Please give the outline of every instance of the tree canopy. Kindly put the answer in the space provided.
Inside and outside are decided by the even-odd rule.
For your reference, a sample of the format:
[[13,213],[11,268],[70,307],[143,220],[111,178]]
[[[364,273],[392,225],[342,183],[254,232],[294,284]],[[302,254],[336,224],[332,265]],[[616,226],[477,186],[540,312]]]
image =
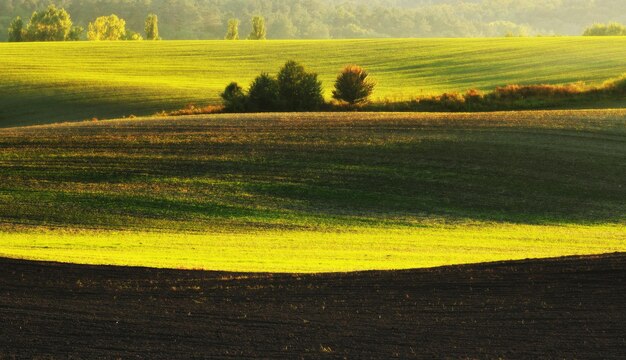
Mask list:
[[89,23],[87,35],[89,40],[122,40],[126,35],[126,24],[125,20],[120,18],[114,14],[111,15],[98,17],[93,23]]
[[252,30],[249,35],[247,39],[254,40],[265,40],[266,38],[267,32],[264,18],[260,16],[254,16],[252,19]]
[[73,40],[72,33],[73,24],[69,14],[65,9],[58,8],[54,5],[50,5],[44,10],[33,12],[26,28],[22,35],[22,40],[29,41],[58,41]]
[[238,40],[239,38],[239,26],[240,22],[239,19],[233,18],[228,20],[227,28],[227,32],[225,36],[226,41],[227,40]]

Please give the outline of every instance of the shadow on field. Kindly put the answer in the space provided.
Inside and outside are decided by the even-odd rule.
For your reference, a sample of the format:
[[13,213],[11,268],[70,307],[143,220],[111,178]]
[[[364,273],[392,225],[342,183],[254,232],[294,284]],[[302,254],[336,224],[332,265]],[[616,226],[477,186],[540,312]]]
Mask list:
[[6,130],[0,133],[0,144],[4,154],[0,160],[0,217],[90,225],[99,218],[120,216],[129,225],[140,224],[143,219],[189,219],[200,229],[213,219],[227,218],[231,223],[272,219],[287,216],[311,224],[320,221],[364,221],[442,219],[453,222],[471,220],[528,223],[589,223],[620,222],[626,218],[626,165],[626,113],[594,111],[485,114],[282,114],[193,117],[188,119],[90,123],[74,125]]

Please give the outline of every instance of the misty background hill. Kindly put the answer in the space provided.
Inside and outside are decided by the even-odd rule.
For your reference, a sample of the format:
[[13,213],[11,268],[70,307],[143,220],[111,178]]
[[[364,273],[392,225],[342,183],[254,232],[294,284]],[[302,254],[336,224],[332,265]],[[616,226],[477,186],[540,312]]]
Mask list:
[[17,15],[27,20],[34,10],[43,9],[52,3],[68,10],[75,24],[85,27],[98,16],[116,14],[126,20],[128,29],[143,33],[143,26],[146,15],[152,12],[159,16],[160,35],[165,39],[220,39],[224,37],[228,18],[237,18],[241,20],[240,34],[244,39],[250,31],[250,18],[254,15],[263,15],[267,21],[269,39],[291,39],[295,38],[312,39],[394,37],[475,37],[551,35],[580,35],[585,27],[597,22],[626,22],[626,1],[622,0],[349,0],[345,1],[323,0],[62,0],[58,1],[40,0],[0,0],[0,41],[6,41],[8,23]]

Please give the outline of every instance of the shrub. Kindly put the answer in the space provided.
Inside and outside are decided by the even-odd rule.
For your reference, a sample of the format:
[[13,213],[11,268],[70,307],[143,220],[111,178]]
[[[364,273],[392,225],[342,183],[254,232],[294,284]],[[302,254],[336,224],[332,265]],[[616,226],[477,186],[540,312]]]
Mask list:
[[253,80],[248,92],[248,110],[253,111],[276,111],[281,110],[281,105],[278,81],[274,78],[267,74],[263,73]]
[[606,81],[602,86],[601,89],[602,90],[614,93],[621,94],[626,94],[626,74],[618,78]]
[[244,93],[242,88],[235,82],[231,82],[220,95],[223,100],[224,111],[231,112],[241,112],[245,111],[246,107],[246,97]]
[[464,96],[466,102],[479,102],[484,99],[484,95],[480,90],[474,89],[469,89]]
[[[221,113],[224,109],[223,107],[219,106],[208,105],[203,107],[196,106],[195,104],[186,104],[185,108],[168,112],[163,111],[155,115],[162,116],[172,116],[191,115],[206,114],[210,114]],[[129,118],[134,118],[134,115],[130,115]]]
[[128,29],[122,39],[125,40],[130,40],[134,41],[143,40],[143,37],[139,33],[129,30]]
[[491,95],[496,99],[511,100],[519,100],[531,98],[563,97],[579,94],[586,91],[584,85],[577,83],[578,84],[554,85],[548,85],[544,84],[540,85],[507,85],[503,87],[497,87]]
[[281,69],[278,74],[279,95],[286,110],[293,111],[305,111],[316,110],[320,108],[324,102],[322,91],[322,84],[317,78],[317,74],[313,73],[307,73],[303,66],[294,61],[288,61]]
[[70,31],[67,37],[68,42],[69,41],[79,41],[81,38],[84,32],[84,28],[80,26],[73,26]]
[[462,108],[465,103],[465,97],[458,93],[444,93],[435,98],[445,109],[458,110]]
[[375,84],[372,80],[368,79],[368,72],[358,65],[347,65],[338,76],[335,82],[335,89],[333,92],[333,98],[342,101],[344,101],[351,105],[366,103],[373,91]]

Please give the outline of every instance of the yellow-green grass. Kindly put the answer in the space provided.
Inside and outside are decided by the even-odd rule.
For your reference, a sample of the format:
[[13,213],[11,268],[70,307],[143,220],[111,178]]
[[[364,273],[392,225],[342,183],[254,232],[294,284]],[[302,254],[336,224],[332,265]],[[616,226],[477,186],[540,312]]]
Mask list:
[[275,73],[286,60],[293,59],[304,63],[309,69],[318,73],[325,86],[326,97],[330,98],[333,80],[344,64],[356,63],[365,66],[378,82],[373,99],[405,100],[416,96],[475,88],[486,90],[505,84],[567,83],[581,81],[597,84],[626,72],[626,40],[622,37],[564,37],[556,38],[349,40],[301,41],[236,41],[89,42],[37,43],[0,43],[0,126],[9,126],[51,122],[139,115],[180,108],[189,103],[204,104],[218,104],[218,93],[232,80],[245,86],[260,72]]
[[363,228],[343,232],[301,231],[262,231],[196,234],[140,232],[82,231],[77,233],[36,231],[24,232],[0,232],[0,256],[98,265],[102,264],[213,270],[239,272],[284,272],[293,273],[407,269],[519,259],[556,257],[568,255],[587,255],[614,252],[626,252],[626,227],[617,225],[575,226],[540,226],[505,224],[481,224],[407,229]]
[[462,114],[382,113],[266,114],[195,116],[175,118],[147,118],[0,129],[0,255],[43,260],[238,271],[311,272],[409,268],[512,259],[626,251],[626,110],[588,110],[584,111],[541,111]]

